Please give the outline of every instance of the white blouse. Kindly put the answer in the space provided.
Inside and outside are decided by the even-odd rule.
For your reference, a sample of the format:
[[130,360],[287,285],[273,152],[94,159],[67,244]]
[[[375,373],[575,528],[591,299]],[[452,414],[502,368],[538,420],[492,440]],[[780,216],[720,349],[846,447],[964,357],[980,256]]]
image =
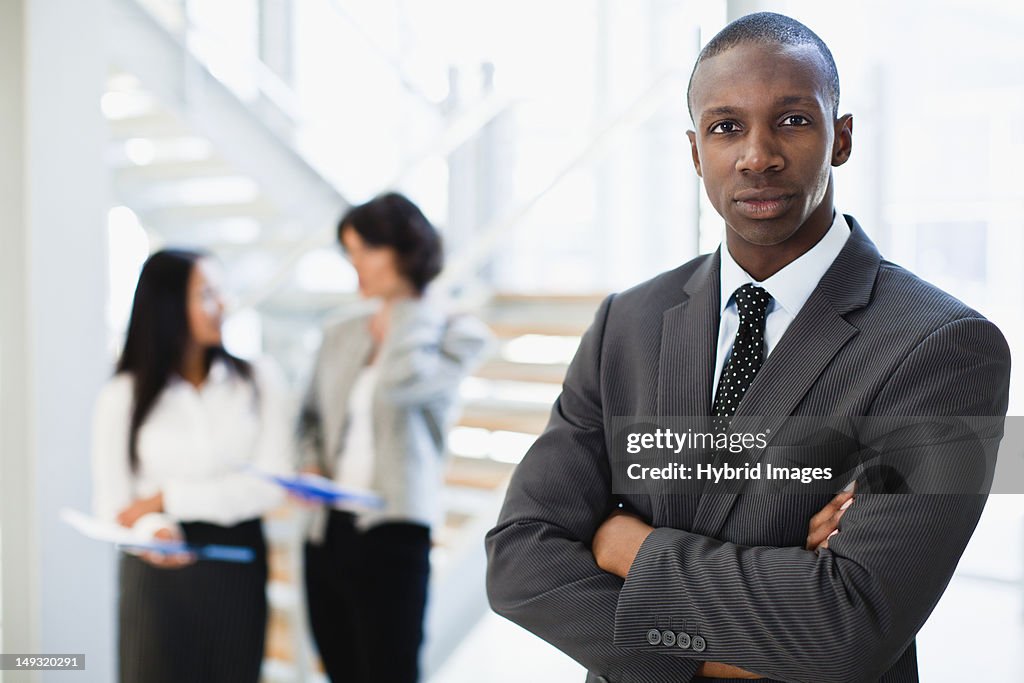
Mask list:
[[379,365],[367,365],[361,369],[355,381],[349,398],[348,415],[348,422],[342,448],[337,461],[335,480],[340,485],[354,489],[368,491],[372,489],[374,463],[373,414],[372,408],[373,396],[379,373]]
[[260,516],[283,501],[283,493],[277,486],[242,470],[248,463],[267,471],[286,473],[292,469],[291,419],[282,383],[273,367],[263,361],[253,366],[254,385],[231,372],[224,360],[213,363],[206,381],[198,389],[179,376],[171,378],[138,431],[137,450],[140,464],[133,474],[129,461],[129,426],[133,397],[133,377],[123,373],[114,377],[102,388],[95,407],[92,448],[93,510],[96,517],[110,522],[136,499],[163,493],[164,513],[144,514],[133,527],[147,536],[162,527],[176,528],[178,521],[201,521],[227,526]]

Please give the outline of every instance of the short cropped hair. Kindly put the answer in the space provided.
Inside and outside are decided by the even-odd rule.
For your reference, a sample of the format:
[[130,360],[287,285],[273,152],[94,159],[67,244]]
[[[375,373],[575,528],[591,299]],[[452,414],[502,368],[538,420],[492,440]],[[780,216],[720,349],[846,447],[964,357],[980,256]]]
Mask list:
[[827,86],[833,109],[833,117],[837,117],[840,97],[840,86],[838,72],[832,55],[825,42],[807,26],[796,20],[784,15],[768,12],[761,12],[744,16],[730,23],[711,39],[700,52],[691,74],[687,91],[687,103],[691,117],[693,116],[691,94],[694,76],[701,63],[737,45],[751,43],[766,45],[800,46],[811,45],[818,51],[824,64],[827,78]]
[[340,242],[343,230],[347,227],[353,228],[367,244],[378,247],[389,247],[396,251],[399,273],[412,284],[421,295],[428,285],[441,271],[443,264],[443,246],[439,233],[416,205],[404,195],[392,192],[380,195],[363,204],[350,208],[338,222],[338,238]]

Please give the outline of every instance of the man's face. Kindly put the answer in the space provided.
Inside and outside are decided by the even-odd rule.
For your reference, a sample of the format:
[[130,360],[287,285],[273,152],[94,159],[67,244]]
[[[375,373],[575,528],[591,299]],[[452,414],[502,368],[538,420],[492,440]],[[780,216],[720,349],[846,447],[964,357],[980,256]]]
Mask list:
[[697,174],[702,178],[711,202],[734,234],[752,245],[771,246],[786,242],[814,217],[813,223],[831,224],[831,203],[822,204],[831,183],[831,165],[839,166],[849,158],[853,125],[849,115],[834,119],[824,64],[813,46],[789,46],[749,43],[737,45],[703,62],[695,73],[691,90],[691,103],[697,131],[688,131]]

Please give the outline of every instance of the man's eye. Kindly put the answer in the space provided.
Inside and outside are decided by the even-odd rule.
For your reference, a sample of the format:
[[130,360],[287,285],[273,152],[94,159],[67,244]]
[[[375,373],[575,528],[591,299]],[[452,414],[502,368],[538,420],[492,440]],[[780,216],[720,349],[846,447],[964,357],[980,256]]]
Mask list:
[[791,115],[784,119],[783,125],[796,126],[800,126],[809,125],[809,120],[805,117],[801,115]]
[[714,125],[711,129],[710,133],[728,133],[735,132],[738,128],[734,122],[728,121],[724,121]]

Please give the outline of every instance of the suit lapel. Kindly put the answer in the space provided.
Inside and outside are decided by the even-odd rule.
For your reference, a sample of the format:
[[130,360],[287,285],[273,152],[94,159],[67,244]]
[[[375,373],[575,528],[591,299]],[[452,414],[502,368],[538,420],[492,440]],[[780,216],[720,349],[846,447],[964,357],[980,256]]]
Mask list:
[[346,323],[344,329],[339,331],[341,338],[341,344],[334,355],[337,365],[330,377],[334,391],[344,387],[344,394],[337,393],[334,399],[338,404],[327,409],[338,410],[338,432],[336,436],[334,452],[329,454],[327,466],[331,470],[328,474],[333,477],[336,464],[335,456],[342,449],[348,424],[348,414],[349,394],[372,349],[373,343],[368,327],[369,316],[359,316]]
[[[734,420],[740,421],[744,432],[762,432],[777,433],[784,420],[789,417],[838,352],[859,331],[842,316],[868,304],[880,261],[877,250],[854,219],[847,217],[851,225],[851,236],[844,247],[767,359],[738,406]],[[720,531],[737,499],[741,485],[732,492],[705,494],[700,500],[693,524],[693,532],[714,537]],[[757,451],[746,461],[752,464],[758,461],[762,453]]]
[[685,299],[679,304],[666,310],[663,315],[658,378],[658,417],[710,415],[713,367],[717,350],[717,335],[720,303],[719,256],[717,251],[695,271],[684,287]]
[[[658,418],[705,416],[710,416],[713,371],[716,354],[720,311],[720,254],[716,252],[705,260],[689,279],[684,287],[685,300],[663,313],[658,376]],[[693,516],[697,500],[695,495],[657,495],[657,500],[661,511],[660,524],[682,528],[688,527]]]

